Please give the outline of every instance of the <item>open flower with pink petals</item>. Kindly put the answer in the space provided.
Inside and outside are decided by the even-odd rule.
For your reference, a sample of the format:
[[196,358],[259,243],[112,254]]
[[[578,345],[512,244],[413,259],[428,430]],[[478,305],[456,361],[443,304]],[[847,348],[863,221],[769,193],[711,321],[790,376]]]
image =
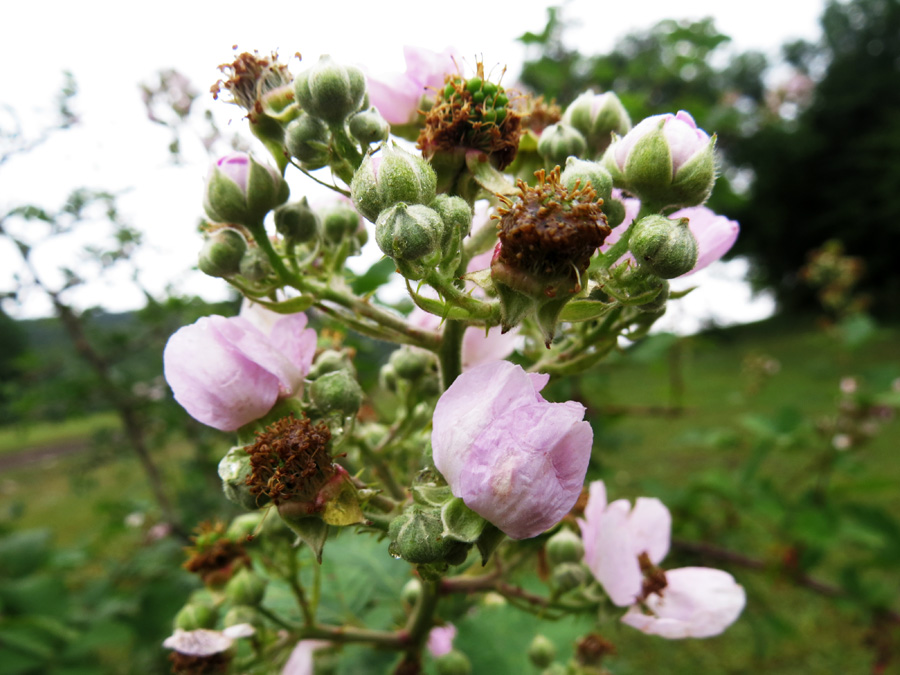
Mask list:
[[265,330],[261,330],[244,316],[227,318],[220,316],[203,317],[193,324],[183,327],[170,337],[163,354],[165,377],[176,399],[192,417],[205,424],[224,431],[233,431],[267,414],[279,399],[293,396],[301,392],[304,375],[309,371],[316,347],[316,336],[313,330],[306,328],[307,318],[303,313],[282,317]]
[[606,490],[602,481],[592,482],[584,520],[579,520],[585,549],[585,562],[613,603],[619,606],[631,606],[621,621],[644,632],[671,639],[712,637],[722,632],[738,618],[746,602],[745,592],[730,574],[719,570],[696,567],[681,568],[663,572],[657,567],[668,551],[670,543],[671,519],[669,511],[658,499],[639,497],[633,507],[626,499],[607,503]]
[[478,366],[461,374],[438,400],[433,419],[432,445],[434,464],[447,481],[454,496],[461,498],[467,506],[514,539],[534,537],[556,524],[574,505],[580,493],[590,457],[593,437],[590,425],[582,419],[586,408],[577,402],[550,403],[539,394],[549,380],[549,375],[527,373],[519,366],[502,360]]
[[436,88],[443,86],[445,73],[454,71],[453,51],[449,49],[439,52],[411,46],[404,46],[404,52],[407,68],[405,72],[386,77],[368,74],[367,79],[367,90],[370,101],[390,124],[402,125],[411,123],[416,120],[420,104],[429,87]]

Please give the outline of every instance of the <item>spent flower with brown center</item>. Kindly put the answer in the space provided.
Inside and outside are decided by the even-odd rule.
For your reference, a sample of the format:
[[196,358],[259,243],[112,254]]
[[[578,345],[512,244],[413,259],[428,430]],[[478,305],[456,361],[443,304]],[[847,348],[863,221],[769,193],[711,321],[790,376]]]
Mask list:
[[207,521],[200,524],[191,538],[193,545],[185,549],[188,558],[182,566],[190,572],[197,574],[206,585],[216,587],[220,586],[227,582],[240,567],[250,566],[250,560],[242,544],[227,536],[225,524],[220,521],[214,523]]
[[270,498],[277,505],[296,500],[307,502],[315,500],[317,493],[338,473],[338,467],[333,463],[329,448],[331,433],[325,424],[314,425],[306,416],[298,419],[291,415],[270,425],[262,432],[257,432],[257,441],[247,448],[250,458],[252,474],[246,479],[252,493]]
[[521,115],[511,108],[509,98],[503,87],[485,79],[483,63],[477,63],[477,76],[465,79],[458,74],[447,74],[444,88],[438,91],[434,105],[425,114],[425,125],[418,138],[418,146],[428,160],[438,153],[454,154],[460,150],[478,150],[488,155],[495,166],[502,170],[511,164],[516,155],[522,131]]
[[[270,57],[263,57],[256,50],[252,53],[244,52],[238,55],[232,63],[219,65],[219,70],[226,74],[226,79],[217,81],[210,89],[215,99],[225,90],[232,96],[231,101],[248,111],[248,117],[253,123],[259,115],[272,112],[265,109],[276,102],[276,112],[280,112],[284,104],[292,101],[294,96],[291,86],[293,79],[286,65],[279,62],[277,53],[273,53]],[[278,104],[274,99],[286,99]]]
[[570,190],[560,182],[560,168],[556,167],[548,174],[542,170],[536,173],[538,184],[532,187],[518,180],[519,195],[512,199],[501,197],[503,204],[497,211],[500,244],[492,262],[492,275],[494,279],[528,295],[535,296],[542,292],[546,297],[554,297],[561,291],[577,292],[581,290],[581,279],[590,264],[590,258],[603,243],[610,230],[595,191],[591,186],[578,183]]

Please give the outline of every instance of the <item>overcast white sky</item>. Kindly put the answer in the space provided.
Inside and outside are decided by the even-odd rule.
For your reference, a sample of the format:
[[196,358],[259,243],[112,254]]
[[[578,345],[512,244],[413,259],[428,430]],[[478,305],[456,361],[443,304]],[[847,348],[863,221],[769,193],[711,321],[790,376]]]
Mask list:
[[[203,91],[218,78],[217,65],[231,60],[233,44],[244,50],[278,51],[285,56],[301,51],[306,66],[323,53],[379,71],[403,70],[402,45],[411,44],[437,49],[450,45],[463,54],[483,56],[484,63],[508,65],[510,82],[519,69],[526,50],[514,38],[529,30],[539,32],[546,23],[546,3],[532,0],[495,2],[456,0],[452,3],[279,0],[273,2],[165,0],[144,3],[51,1],[7,3],[0,26],[0,44],[6,63],[0,79],[0,105],[14,107],[29,132],[47,121],[65,69],[73,72],[81,89],[75,106],[83,123],[26,156],[12,161],[0,170],[0,208],[30,202],[56,208],[73,188],[84,186],[129,191],[121,201],[124,213],[146,235],[149,246],[140,258],[147,286],[159,293],[167,282],[178,279],[184,289],[212,297],[224,295],[224,283],[188,271],[195,263],[201,240],[195,231],[207,161],[199,145],[185,148],[188,164],[172,168],[167,157],[168,131],[146,121],[137,86],[163,68],[177,67]],[[825,0],[756,0],[752,3],[717,0],[682,0],[676,3],[659,0],[571,0],[564,4],[564,18],[574,26],[566,33],[571,45],[586,54],[607,51],[618,37],[662,19],[715,17],[718,30],[732,37],[737,50],[758,49],[774,54],[786,39],[819,37],[818,20]],[[82,304],[102,304],[113,310],[132,308],[142,301],[123,276],[78,298]],[[72,241],[42,249],[39,259],[48,273],[71,253]],[[9,289],[14,252],[0,247],[0,290]],[[15,315],[34,316],[48,313],[49,305],[35,294]],[[767,303],[755,306],[728,300],[749,318],[766,311]],[[240,126],[241,110],[221,104],[219,114]],[[741,275],[740,262],[713,275]],[[292,182],[295,196],[308,192],[303,180]],[[696,298],[691,302],[716,303],[715,299]]]

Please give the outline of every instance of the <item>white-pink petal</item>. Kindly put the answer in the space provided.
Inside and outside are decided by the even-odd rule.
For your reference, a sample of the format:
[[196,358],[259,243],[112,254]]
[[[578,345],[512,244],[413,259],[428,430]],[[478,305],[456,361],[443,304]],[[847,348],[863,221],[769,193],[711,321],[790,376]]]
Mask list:
[[457,633],[456,627],[452,624],[447,624],[443,626],[435,626],[429,633],[427,641],[427,648],[433,657],[440,657],[452,651],[453,647],[453,642]]
[[728,572],[708,568],[688,567],[666,571],[667,586],[658,594],[651,594],[645,602],[648,613],[639,606],[633,606],[622,618],[623,622],[649,634],[658,635],[667,639],[704,638],[720,634],[738,618],[746,603],[745,591]]

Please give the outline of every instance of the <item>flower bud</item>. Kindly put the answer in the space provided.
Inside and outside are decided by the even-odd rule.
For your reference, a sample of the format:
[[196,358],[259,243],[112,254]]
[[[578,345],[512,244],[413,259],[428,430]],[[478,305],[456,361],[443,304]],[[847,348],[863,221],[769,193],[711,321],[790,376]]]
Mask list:
[[564,593],[579,587],[588,582],[590,578],[590,572],[583,564],[574,562],[566,562],[558,565],[553,569],[551,580],[551,586],[556,590]]
[[610,144],[613,133],[624,135],[631,129],[630,117],[618,97],[612,92],[596,94],[589,90],[576,98],[568,107],[563,115],[562,121],[579,131],[585,138],[589,154],[596,157],[600,156]]
[[569,157],[566,161],[564,169],[560,175],[560,181],[570,192],[576,190],[576,183],[583,189],[589,184],[597,194],[597,199],[602,199],[605,205],[611,198],[613,183],[611,175],[599,163],[581,160],[576,157]]
[[308,379],[314,380],[326,374],[342,370],[355,374],[355,370],[351,360],[350,356],[347,352],[334,350],[325,350],[317,357],[308,374]]
[[240,604],[230,608],[223,618],[223,625],[225,628],[243,624],[248,624],[257,628],[263,626],[263,617],[254,607],[247,604]]
[[268,581],[245,566],[226,583],[225,592],[228,601],[233,605],[257,606],[262,601]]
[[289,123],[285,129],[285,143],[290,154],[298,160],[305,169],[314,170],[326,166],[330,159],[330,134],[325,123],[321,120],[303,111],[296,119]]
[[323,234],[326,242],[338,244],[348,237],[356,235],[361,228],[361,219],[359,213],[345,201],[339,201],[320,210],[319,215],[321,219]]
[[264,512],[258,511],[246,513],[233,518],[225,534],[234,541],[246,541],[248,537],[252,536],[263,523]]
[[674,278],[690,271],[696,263],[698,254],[697,243],[688,226],[688,218],[683,218],[676,221],[659,215],[650,215],[636,222],[630,241],[630,250],[640,265],[655,275],[664,279]]
[[246,482],[248,476],[252,474],[250,455],[244,447],[238,446],[231,448],[218,465],[218,473],[223,483],[223,492],[230,501],[248,510],[254,510],[265,504],[270,500],[263,495],[256,495],[252,493]]
[[444,225],[440,243],[443,262],[451,264],[458,261],[461,250],[460,242],[470,233],[473,215],[473,211],[466,200],[460,197],[440,194],[428,205],[438,213]]
[[585,153],[587,145],[585,139],[580,132],[573,127],[563,123],[556,123],[544,129],[538,142],[538,153],[552,165],[563,165],[570,156],[580,156]]
[[548,560],[551,566],[555,567],[563,563],[578,562],[583,558],[584,552],[584,546],[580,537],[569,529],[564,528],[555,534],[547,541],[546,548]]
[[433,265],[436,261],[432,254],[439,251],[439,244],[444,225],[439,215],[433,209],[419,204],[408,205],[401,202],[382,212],[376,222],[375,238],[378,245],[384,254],[394,259],[402,273],[408,278],[415,279],[422,278],[428,266]]
[[349,118],[348,125],[350,132],[354,138],[364,145],[376,142],[388,140],[390,132],[390,126],[381,115],[375,107],[369,107],[368,109],[354,114]]
[[359,410],[363,399],[363,393],[361,387],[351,373],[346,370],[339,370],[319,376],[310,386],[310,397],[317,408],[324,413],[338,413],[342,416],[355,416]]
[[554,643],[542,634],[538,634],[534,638],[528,648],[527,653],[528,657],[532,664],[539,668],[546,668],[555,660],[557,650]]
[[435,668],[437,675],[470,675],[472,672],[472,666],[470,661],[466,655],[455,649],[435,658]]
[[616,140],[605,152],[602,162],[612,176],[616,186],[633,194],[655,210],[671,207],[681,207],[702,204],[709,196],[715,181],[715,137],[710,138],[703,129],[698,129],[694,120],[688,113],[681,111],[676,115],[669,114],[647,117],[625,136]]
[[266,278],[272,271],[271,263],[265,253],[258,247],[249,247],[241,260],[240,269],[240,274],[250,281],[260,281]]
[[441,562],[456,564],[463,561],[470,545],[443,536],[443,525],[439,508],[421,506],[413,503],[401,514],[392,520],[389,529],[390,545],[389,550],[391,554],[414,564],[423,564]]
[[428,162],[396,146],[386,145],[379,155],[370,155],[365,158],[351,181],[351,194],[353,202],[359,212],[371,222],[375,222],[381,212],[399,202],[427,205],[435,199],[436,175]]
[[283,236],[297,243],[304,243],[314,240],[318,235],[321,226],[319,216],[310,208],[307,198],[303,197],[300,201],[280,206],[274,212],[275,229]]
[[189,631],[204,628],[212,628],[215,626],[217,615],[215,608],[205,603],[192,602],[185,605],[176,615],[174,621],[174,628]]
[[241,260],[247,249],[247,243],[243,236],[235,230],[226,228],[216,231],[207,238],[199,255],[198,266],[201,271],[212,277],[227,278],[239,273]]
[[422,585],[420,580],[416,578],[411,578],[404,586],[401,592],[401,598],[403,602],[411,606],[415,606],[421,595],[422,589]]
[[405,346],[393,351],[389,359],[389,363],[398,377],[405,380],[414,381],[419,379],[434,367],[435,359],[431,353],[421,349],[414,349]]
[[213,165],[206,183],[204,205],[207,214],[214,222],[234,223],[252,227],[260,225],[265,215],[275,207],[285,202],[289,195],[289,188],[278,171],[265,165],[258,163],[253,157],[243,153],[232,153],[221,158]]
[[294,89],[298,102],[302,109],[315,117],[319,118],[330,124],[338,124],[344,121],[349,115],[358,110],[363,102],[366,88],[365,77],[360,69],[352,66],[344,66],[336,62],[328,55],[323,55],[315,65],[298,75],[294,82]]
[[384,389],[395,394],[398,389],[399,379],[395,369],[390,363],[383,365],[379,372],[379,385]]

